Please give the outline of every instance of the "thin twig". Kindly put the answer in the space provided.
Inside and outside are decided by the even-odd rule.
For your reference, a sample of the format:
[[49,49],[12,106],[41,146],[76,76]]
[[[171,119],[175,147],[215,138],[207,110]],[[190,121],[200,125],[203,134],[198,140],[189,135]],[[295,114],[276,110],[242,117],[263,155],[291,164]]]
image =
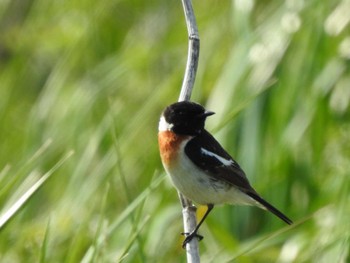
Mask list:
[[[199,51],[200,43],[196,20],[192,6],[191,0],[182,0],[183,7],[187,26],[189,40],[188,53],[187,63],[182,86],[179,98],[179,101],[190,100],[191,95],[194,85],[197,69],[199,57]],[[195,229],[196,225],[196,207],[193,205],[191,200],[189,200],[185,197],[179,192],[179,196],[182,207],[183,218],[184,226],[184,233],[191,233]],[[186,246],[187,262],[194,263],[200,262],[198,240],[194,237]]]
[[179,97],[179,101],[190,100],[191,95],[195,80],[197,69],[199,57],[200,41],[195,17],[191,2],[191,0],[182,0],[185,17],[187,26],[189,42],[188,49],[188,55],[185,73],[180,95]]

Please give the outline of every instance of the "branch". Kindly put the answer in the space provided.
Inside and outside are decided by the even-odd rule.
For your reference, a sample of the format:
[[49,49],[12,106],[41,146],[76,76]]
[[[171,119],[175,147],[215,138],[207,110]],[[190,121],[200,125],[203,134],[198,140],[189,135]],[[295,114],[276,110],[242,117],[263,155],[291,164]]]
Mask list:
[[[179,98],[179,101],[190,100],[190,99],[194,84],[197,70],[199,55],[199,51],[200,43],[198,31],[194,13],[192,6],[191,0],[182,0],[183,7],[187,26],[189,42],[188,51],[187,63],[182,86]],[[190,233],[195,229],[196,225],[196,207],[192,203],[192,201],[183,196],[180,192],[178,192],[182,208],[184,227],[184,233]],[[193,238],[186,246],[187,262],[194,263],[200,262],[198,242],[197,238]]]
[[180,95],[179,97],[179,101],[190,100],[191,95],[195,80],[197,69],[199,57],[200,41],[195,17],[191,2],[191,0],[182,0],[185,17],[187,26],[189,42],[188,51],[188,55],[185,73]]

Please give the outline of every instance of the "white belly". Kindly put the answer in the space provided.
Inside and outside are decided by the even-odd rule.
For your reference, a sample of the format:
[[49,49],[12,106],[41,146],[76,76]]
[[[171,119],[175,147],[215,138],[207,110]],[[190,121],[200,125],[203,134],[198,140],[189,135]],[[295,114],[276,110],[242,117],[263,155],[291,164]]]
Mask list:
[[[199,204],[205,205],[206,204],[221,204],[225,203],[247,205],[254,205],[255,201],[245,194],[236,188],[224,182],[214,180],[203,172],[200,171],[185,154],[181,154],[178,158],[178,164],[182,164],[165,168],[168,174],[169,174],[174,185],[181,193],[191,200]],[[185,142],[184,141],[180,147],[180,151],[184,151]]]

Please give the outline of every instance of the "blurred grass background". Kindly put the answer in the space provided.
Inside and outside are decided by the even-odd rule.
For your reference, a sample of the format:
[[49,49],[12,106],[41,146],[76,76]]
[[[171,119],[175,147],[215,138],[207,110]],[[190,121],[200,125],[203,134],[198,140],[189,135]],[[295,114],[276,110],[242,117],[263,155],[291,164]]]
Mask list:
[[[177,100],[185,66],[187,51],[187,34],[180,0],[117,0],[113,1],[71,0],[2,0],[0,4],[0,220],[0,262],[185,262],[185,252],[181,247],[182,217],[176,192],[165,176],[160,162],[157,145],[157,127],[159,115],[165,106]],[[193,0],[202,43],[199,70],[192,98],[218,113],[210,118],[207,126],[242,166],[258,192],[297,222],[290,229],[272,215],[255,208],[224,206],[215,209],[200,231],[206,238],[199,244],[203,262],[349,262],[350,204],[350,73],[349,69],[350,49],[349,24],[350,2],[346,0],[321,1],[315,0],[260,1],[248,0],[222,1],[216,0],[205,1]],[[11,213],[32,187],[40,187],[15,214]],[[52,173],[46,182],[37,182],[47,173]]]

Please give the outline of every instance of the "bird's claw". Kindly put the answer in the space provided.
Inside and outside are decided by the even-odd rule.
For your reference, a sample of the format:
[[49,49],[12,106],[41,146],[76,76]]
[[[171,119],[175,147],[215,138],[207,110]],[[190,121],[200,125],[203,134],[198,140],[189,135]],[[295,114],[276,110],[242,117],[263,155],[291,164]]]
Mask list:
[[185,239],[183,242],[182,247],[185,248],[187,243],[189,243],[195,236],[200,242],[203,238],[203,236],[198,234],[194,231],[195,232],[187,233],[182,232],[181,234],[187,237]]

